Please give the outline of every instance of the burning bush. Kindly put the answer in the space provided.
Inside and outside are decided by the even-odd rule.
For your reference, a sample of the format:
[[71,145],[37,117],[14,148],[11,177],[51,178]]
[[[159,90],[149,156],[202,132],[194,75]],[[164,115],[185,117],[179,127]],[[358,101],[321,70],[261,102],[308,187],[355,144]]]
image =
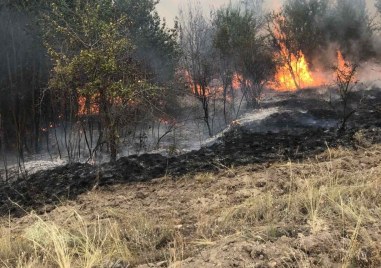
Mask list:
[[338,62],[335,68],[336,72],[336,83],[341,98],[342,104],[342,120],[341,125],[339,130],[344,131],[348,120],[356,111],[356,109],[348,110],[350,109],[349,102],[350,97],[353,90],[358,81],[357,80],[356,76],[358,65],[345,60],[341,52],[339,50],[337,53]]

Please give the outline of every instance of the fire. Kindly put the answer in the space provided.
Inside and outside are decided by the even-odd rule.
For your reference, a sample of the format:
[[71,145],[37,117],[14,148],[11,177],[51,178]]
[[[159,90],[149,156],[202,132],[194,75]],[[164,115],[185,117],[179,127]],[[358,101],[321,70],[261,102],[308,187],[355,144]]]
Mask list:
[[337,53],[337,69],[336,78],[340,79],[341,80],[346,80],[346,77],[344,76],[347,76],[351,74],[353,70],[353,68],[352,64],[348,61],[345,60],[341,52],[341,51],[338,50]]
[[99,106],[96,101],[96,98],[99,96],[96,94],[90,98],[90,104],[88,108],[87,105],[87,98],[83,96],[79,96],[78,101],[78,115],[82,116],[85,115],[99,114]]
[[244,78],[243,75],[236,73],[234,73],[232,81],[232,89],[234,90],[238,90],[242,88],[243,87],[252,87],[253,85],[253,83],[249,80]]
[[239,73],[234,73],[232,81],[232,88],[235,90],[239,90],[241,88],[241,84],[243,80],[243,79],[242,75],[238,74]]
[[197,97],[210,97],[218,92],[218,87],[216,88],[214,88],[209,85],[207,86],[203,89],[200,85],[196,83],[191,75],[187,70],[183,70],[182,72],[181,70],[181,74],[185,79],[185,80],[193,95]]
[[[196,84],[193,79],[191,75],[187,70],[183,70],[182,73],[183,77],[184,77],[187,84],[190,88],[193,94],[197,96],[202,95],[202,91],[201,86]],[[209,92],[207,91],[206,94],[207,95],[209,95]]]
[[176,120],[174,118],[170,118],[165,116],[159,119],[160,124],[161,123],[168,126],[173,126],[177,124]]
[[[276,61],[282,64],[276,68],[275,80],[273,83],[269,83],[270,87],[274,88],[275,90],[282,91],[294,91],[302,88],[319,86],[325,83],[320,74],[314,74],[310,69],[307,61],[305,56],[300,49],[296,54],[291,52],[286,45],[287,36],[278,28],[274,28],[274,34],[279,46],[280,50],[274,56]],[[284,20],[284,17],[279,19]]]
[[324,82],[323,79],[319,78],[317,74],[313,74],[310,70],[305,56],[301,50],[296,55],[290,52],[283,43],[280,43],[280,47],[281,49],[276,58],[283,62],[283,65],[278,67],[275,76],[275,83],[271,83],[271,86],[275,89],[279,91],[293,91],[304,88],[309,87],[319,86],[325,83]]
[[302,52],[299,52],[300,55],[296,56],[291,53],[291,60],[288,67],[286,64],[278,68],[275,77],[276,80],[279,85],[276,89],[281,90],[294,90],[314,84],[314,80],[309,70],[308,65]]
[[347,65],[345,60],[344,59],[343,55],[342,55],[341,51],[338,50],[337,53],[337,59],[338,65],[338,69],[345,69],[346,65]]

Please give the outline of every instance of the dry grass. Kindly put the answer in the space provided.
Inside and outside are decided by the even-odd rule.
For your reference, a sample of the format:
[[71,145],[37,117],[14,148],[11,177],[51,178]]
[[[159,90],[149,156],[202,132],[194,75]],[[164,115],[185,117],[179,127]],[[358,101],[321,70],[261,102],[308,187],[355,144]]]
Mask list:
[[[327,254],[332,262],[343,267],[379,267],[381,263],[379,235],[381,212],[381,148],[377,146],[369,147],[368,145],[359,151],[353,151],[342,149],[329,149],[315,159],[298,163],[278,163],[259,173],[247,173],[248,167],[235,168],[230,171],[237,174],[236,178],[224,178],[221,174],[205,173],[170,184],[170,180],[163,180],[163,184],[179,188],[189,183],[193,184],[184,200],[200,200],[199,204],[192,207],[184,202],[175,203],[181,196],[165,196],[170,204],[184,204],[188,219],[194,219],[194,230],[185,232],[179,222],[179,215],[174,215],[169,207],[153,217],[144,207],[137,207],[129,210],[105,208],[102,217],[81,217],[80,212],[72,211],[71,216],[61,222],[32,215],[33,221],[28,227],[15,230],[12,221],[0,228],[0,266],[9,267],[110,267],[115,263],[132,265],[164,261],[168,267],[182,267],[181,261],[196,249],[200,249],[217,246],[220,242],[230,237],[243,237],[247,240],[254,240],[263,243],[280,241],[282,237],[288,237],[295,242],[293,246],[285,244],[290,250],[284,250],[283,264],[276,267],[315,267],[311,259],[321,253]],[[243,199],[229,198],[229,189],[232,183],[237,187],[248,192]],[[223,200],[217,208],[212,207],[204,200],[210,191],[214,191],[214,198]],[[261,176],[266,174],[270,177],[265,186],[258,186],[257,182]],[[306,246],[308,239],[319,242],[316,248],[311,249]],[[220,198],[223,191],[227,192],[225,198]]]
[[[339,262],[344,267],[357,267],[366,262],[366,267],[378,267],[381,263],[379,251],[380,246],[376,239],[372,237],[377,231],[380,226],[379,220],[381,216],[381,164],[371,168],[359,166],[355,155],[346,150],[327,150],[329,161],[313,161],[309,163],[291,163],[276,166],[277,170],[282,170],[287,174],[288,180],[286,190],[280,196],[276,187],[247,199],[242,203],[230,208],[225,209],[219,219],[218,232],[221,236],[233,233],[251,233],[268,239],[272,237],[279,237],[285,235],[282,231],[277,235],[277,229],[287,227],[299,228],[307,226],[310,233],[317,236],[323,232],[330,232],[336,235],[335,239],[342,244],[342,250]],[[363,153],[370,156],[379,154],[381,148],[375,146],[370,150]],[[333,251],[337,245],[331,244]]]
[[174,236],[170,225],[158,225],[151,221],[147,215],[141,214],[125,215],[121,214],[117,217],[102,219],[98,217],[90,221],[81,217],[77,212],[73,210],[71,219],[62,223],[44,220],[38,216],[32,214],[28,216],[34,219],[34,223],[20,232],[12,233],[11,228],[1,228],[0,233],[0,262],[2,267],[60,267],[64,268],[75,267],[113,267],[118,264],[122,265],[154,261],[165,258],[168,252],[168,244],[176,243],[170,247],[172,253],[171,259],[178,259],[174,254],[180,238]]
[[[12,267],[16,266],[23,267],[95,267],[104,264],[108,261],[119,260],[131,260],[132,256],[126,244],[121,238],[122,234],[118,225],[114,222],[107,220],[103,221],[99,219],[91,223],[85,222],[79,215],[75,213],[76,221],[73,226],[68,226],[54,222],[46,221],[35,215],[36,222],[24,230],[20,236],[18,233],[18,240],[10,240],[8,246],[16,250],[15,254],[7,254],[2,251],[2,263],[7,267]],[[9,232],[8,237],[13,236]]]

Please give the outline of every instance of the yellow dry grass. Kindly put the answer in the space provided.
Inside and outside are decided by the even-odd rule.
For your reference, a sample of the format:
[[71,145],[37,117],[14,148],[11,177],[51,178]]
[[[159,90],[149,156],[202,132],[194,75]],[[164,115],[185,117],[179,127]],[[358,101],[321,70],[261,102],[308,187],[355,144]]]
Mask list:
[[[81,217],[81,211],[73,210],[70,217],[65,221],[43,218],[33,214],[29,215],[33,223],[19,228],[14,227],[15,221],[4,219],[4,223],[0,230],[0,267],[111,267],[112,263],[138,264],[165,261],[169,267],[181,267],[181,261],[196,249],[216,246],[221,240],[234,236],[261,241],[274,241],[285,235],[287,229],[306,230],[310,234],[317,237],[324,233],[330,232],[332,239],[321,247],[329,248],[335,261],[343,267],[355,267],[360,263],[365,263],[371,267],[377,267],[381,262],[379,236],[375,237],[380,227],[381,207],[381,146],[367,146],[357,151],[342,149],[329,149],[314,159],[296,163],[289,162],[275,164],[261,172],[249,174],[247,166],[228,169],[236,174],[236,178],[223,178],[223,172],[217,174],[211,173],[199,174],[174,183],[175,187],[193,182],[195,187],[189,194],[190,200],[198,200],[202,204],[202,198],[212,185],[220,183],[220,188],[229,188],[229,183],[234,182],[248,192],[242,200],[229,201],[228,197],[220,198],[220,193],[215,188],[214,198],[223,200],[217,208],[211,208],[207,203],[194,208],[189,207],[189,218],[194,219],[194,230],[185,232],[178,225],[178,214],[174,217],[170,207],[159,217],[151,215],[141,207],[125,210],[105,207],[106,216]],[[296,262],[296,267],[310,267],[308,253],[291,251],[288,257]],[[257,189],[256,183],[264,173],[275,177],[264,186]],[[161,182],[165,185],[170,182],[165,179]]]

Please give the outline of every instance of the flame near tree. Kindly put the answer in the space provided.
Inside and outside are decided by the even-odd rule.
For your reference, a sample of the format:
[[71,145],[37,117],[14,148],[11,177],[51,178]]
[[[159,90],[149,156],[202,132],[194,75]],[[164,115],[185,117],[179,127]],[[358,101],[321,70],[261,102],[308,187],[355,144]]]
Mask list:
[[341,52],[338,49],[337,54],[337,63],[336,74],[336,78],[338,82],[343,81],[347,81],[350,83],[355,83],[356,81],[355,72],[356,74],[357,65],[350,62],[344,59],[344,57]]
[[296,46],[294,38],[292,37],[285,20],[285,18],[279,14],[274,17],[274,23],[271,29],[272,36],[279,50],[275,53],[274,57],[279,64],[275,76],[275,81],[270,86],[279,91],[294,91],[302,88],[318,86],[324,84],[323,79],[319,78],[311,72],[309,65],[305,56],[301,49]]
[[347,120],[356,112],[356,109],[351,108],[349,104],[349,99],[353,90],[358,82],[356,76],[358,65],[349,61],[345,60],[341,52],[339,50],[337,53],[337,63],[335,76],[339,94],[341,99],[342,109],[341,127],[340,127],[339,131],[344,131],[346,127]]
[[275,89],[282,91],[295,90],[310,86],[316,85],[315,80],[312,75],[309,69],[308,64],[303,53],[300,51],[295,55],[287,50],[284,44],[281,44],[281,50],[278,57],[282,59],[286,58],[287,59],[283,65],[277,67],[277,71],[275,77],[276,84]]

